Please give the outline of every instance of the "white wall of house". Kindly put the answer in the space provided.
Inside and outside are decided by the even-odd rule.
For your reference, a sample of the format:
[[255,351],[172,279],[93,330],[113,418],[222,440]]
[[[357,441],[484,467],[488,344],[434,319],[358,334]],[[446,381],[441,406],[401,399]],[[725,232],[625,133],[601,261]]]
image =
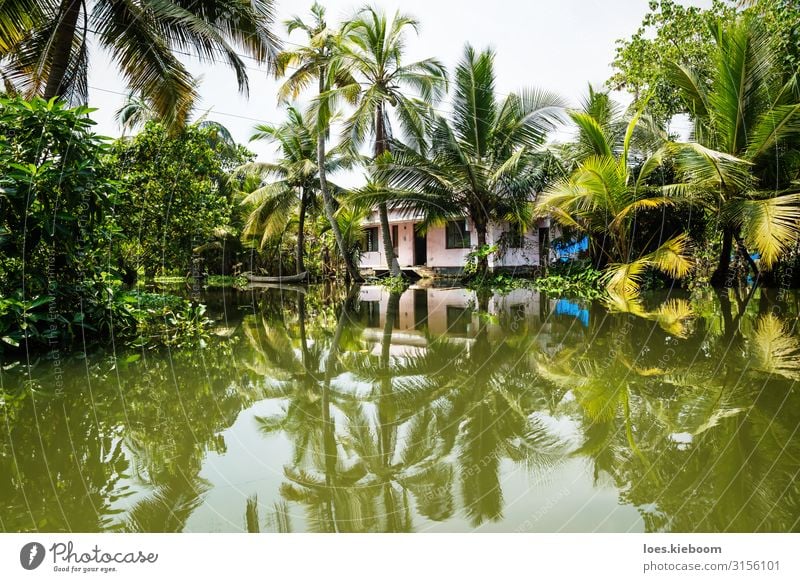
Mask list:
[[[430,268],[460,268],[464,266],[468,253],[477,247],[477,234],[471,221],[467,219],[466,223],[470,236],[471,248],[446,249],[446,228],[441,225],[428,230],[426,237],[427,260],[424,264]],[[522,248],[506,248],[502,254],[490,256],[489,267],[536,267],[540,265],[539,228],[549,228],[549,220],[543,219],[531,226],[524,234],[524,242]],[[405,267],[417,265],[414,247],[414,227],[420,218],[389,211],[390,227],[397,224],[399,240],[397,248],[399,265]],[[377,212],[370,215],[364,225],[365,228],[378,228],[378,251],[362,253],[360,268],[386,268],[387,264],[383,250],[383,244]],[[509,228],[508,223],[498,223],[489,225],[486,239],[490,243],[496,243]]]

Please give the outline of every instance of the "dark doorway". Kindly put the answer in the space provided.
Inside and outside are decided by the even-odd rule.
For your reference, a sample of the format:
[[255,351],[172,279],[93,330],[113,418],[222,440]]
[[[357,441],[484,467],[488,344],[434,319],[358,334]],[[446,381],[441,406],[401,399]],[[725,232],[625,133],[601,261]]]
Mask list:
[[414,305],[414,310],[415,330],[423,330],[427,328],[428,312],[428,298],[426,289],[416,289],[413,291]]
[[427,238],[425,234],[420,234],[415,227],[414,234],[414,264],[419,266],[427,264]]

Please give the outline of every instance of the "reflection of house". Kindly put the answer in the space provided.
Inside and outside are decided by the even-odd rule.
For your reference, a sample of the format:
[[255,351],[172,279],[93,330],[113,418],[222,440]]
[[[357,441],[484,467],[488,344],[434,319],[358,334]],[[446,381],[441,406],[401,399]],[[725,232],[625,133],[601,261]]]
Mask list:
[[[446,336],[452,341],[470,343],[478,332],[481,317],[476,313],[477,299],[475,292],[464,288],[410,288],[399,297],[398,310],[391,337],[391,354],[397,356],[427,345],[428,337]],[[560,323],[573,327],[575,321],[573,313],[557,313],[555,309],[560,300],[546,298],[540,293],[532,290],[516,289],[505,295],[496,295],[489,302],[487,308],[492,320],[485,325],[490,337],[521,333],[535,335],[540,345],[545,346],[550,342],[552,326]],[[372,342],[377,354],[384,336],[384,328],[390,293],[383,286],[361,286],[359,301],[360,319],[365,328],[364,337]]]
[[[449,221],[446,225],[433,227],[423,234],[417,231],[421,218],[390,210],[389,217],[393,245],[401,267],[425,266],[436,273],[456,273],[463,267],[468,253],[477,248],[477,235],[469,219]],[[490,224],[487,234],[487,244],[498,244],[499,252],[489,257],[489,267],[495,269],[532,270],[543,265],[542,259],[549,259],[550,225],[548,219],[543,219],[523,233],[518,227],[503,223]],[[360,265],[362,269],[387,269],[378,214],[375,210],[368,217],[364,224],[366,233]]]

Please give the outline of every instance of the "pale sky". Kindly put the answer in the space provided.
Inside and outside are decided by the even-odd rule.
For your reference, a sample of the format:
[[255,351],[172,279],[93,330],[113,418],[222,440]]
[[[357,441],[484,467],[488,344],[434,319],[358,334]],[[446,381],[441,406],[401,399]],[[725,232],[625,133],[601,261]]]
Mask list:
[[[417,18],[421,24],[419,35],[408,34],[407,61],[436,56],[451,72],[467,41],[478,49],[490,46],[496,51],[497,92],[507,93],[523,87],[538,87],[554,91],[576,104],[589,83],[600,87],[610,74],[616,39],[628,37],[637,29],[647,9],[648,0],[496,0],[494,4],[485,0],[378,0],[373,3],[391,13],[398,9]],[[210,110],[207,118],[223,123],[240,143],[247,144],[255,123],[281,122],[283,115],[276,101],[277,82],[252,61],[244,59],[250,65],[250,98],[238,93],[234,74],[222,66],[189,64],[193,73],[204,75],[199,90],[201,98],[197,114]],[[125,87],[105,56],[95,51],[90,72],[90,104],[100,109],[92,115],[98,123],[97,132],[116,137],[121,131],[112,117],[124,100]],[[277,24],[275,29],[283,39],[287,38],[282,22],[295,14],[306,17],[311,1],[277,0]],[[339,22],[365,3],[352,0],[328,0],[322,3],[326,6],[329,23]],[[265,143],[254,142],[248,145],[263,161],[272,157],[275,147]],[[682,0],[682,4],[709,7],[711,0]],[[304,41],[301,33],[288,38],[295,43]]]

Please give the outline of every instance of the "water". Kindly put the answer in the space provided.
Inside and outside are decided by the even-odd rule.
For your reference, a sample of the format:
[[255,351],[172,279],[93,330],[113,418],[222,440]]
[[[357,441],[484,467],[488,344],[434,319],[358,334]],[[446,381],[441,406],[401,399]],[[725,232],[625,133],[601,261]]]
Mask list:
[[800,530],[800,436],[798,295],[757,292],[754,296],[652,297],[633,305],[593,304],[518,290],[505,296],[479,297],[464,288],[411,289],[399,297],[366,285],[347,297],[342,289],[317,287],[302,291],[267,289],[208,298],[219,324],[205,349],[162,351],[106,347],[89,355],[3,363],[0,423],[0,531],[541,531],[787,532]]

